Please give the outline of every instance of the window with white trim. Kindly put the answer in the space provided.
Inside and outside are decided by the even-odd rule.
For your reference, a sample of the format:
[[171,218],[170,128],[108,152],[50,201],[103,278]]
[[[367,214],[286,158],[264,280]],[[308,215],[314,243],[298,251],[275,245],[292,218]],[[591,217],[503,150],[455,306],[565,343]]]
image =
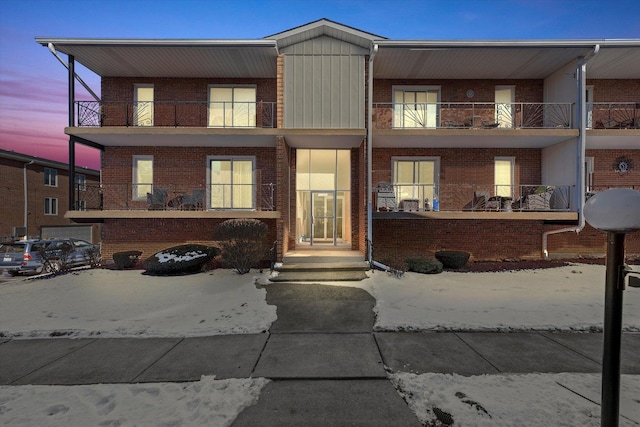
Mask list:
[[513,197],[514,183],[515,157],[496,157],[494,160],[494,174],[495,196],[508,197]]
[[433,199],[438,200],[439,169],[440,157],[392,157],[392,172],[394,188],[398,202],[409,199],[417,200],[421,209],[424,207],[433,206]]
[[209,92],[208,127],[256,127],[256,86],[217,86],[209,85]]
[[58,173],[57,169],[48,168],[44,168],[44,185],[46,186],[57,187],[58,185]]
[[254,169],[255,161],[255,157],[208,157],[208,164],[209,206],[212,209],[255,209],[255,194],[256,194]]
[[134,95],[133,122],[134,126],[154,126],[154,88],[152,84],[136,84],[134,87]]
[[44,214],[47,215],[58,215],[58,200],[57,198],[53,198],[45,197],[44,202]]
[[438,128],[440,120],[440,86],[393,86],[393,105],[394,117],[393,128]]
[[153,185],[153,156],[147,155],[140,155],[136,156],[133,156],[132,181],[132,193],[133,200],[146,200],[147,196],[147,193],[152,193]]

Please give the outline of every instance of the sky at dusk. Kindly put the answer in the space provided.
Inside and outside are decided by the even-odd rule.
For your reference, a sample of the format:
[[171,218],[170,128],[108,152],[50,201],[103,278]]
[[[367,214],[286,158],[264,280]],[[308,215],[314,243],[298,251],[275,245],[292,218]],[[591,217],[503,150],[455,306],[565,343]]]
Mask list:
[[[67,100],[67,70],[49,51],[35,42],[35,37],[80,38],[258,39],[324,18],[368,32],[392,39],[595,39],[640,38],[640,17],[637,0],[338,0],[141,0],[0,0],[0,148],[63,162],[68,162],[68,137],[63,133],[68,121]],[[99,152],[76,144],[77,165],[99,169]],[[76,72],[99,96],[101,83],[98,76],[76,63]],[[81,84],[76,84],[76,100],[92,100]]]

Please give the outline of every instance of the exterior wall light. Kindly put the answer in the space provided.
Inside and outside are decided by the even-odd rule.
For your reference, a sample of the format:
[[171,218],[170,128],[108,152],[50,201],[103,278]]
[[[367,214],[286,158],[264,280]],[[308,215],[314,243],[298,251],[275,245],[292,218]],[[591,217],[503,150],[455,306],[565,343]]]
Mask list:
[[640,230],[640,191],[628,189],[610,189],[594,195],[585,203],[584,214],[586,221],[593,227],[607,233],[604,329],[603,347],[601,411],[601,426],[606,427],[617,427],[619,423],[620,357],[623,301],[623,292],[628,275],[630,287],[640,287],[640,271],[634,271],[631,267],[624,265],[624,244],[625,234]]

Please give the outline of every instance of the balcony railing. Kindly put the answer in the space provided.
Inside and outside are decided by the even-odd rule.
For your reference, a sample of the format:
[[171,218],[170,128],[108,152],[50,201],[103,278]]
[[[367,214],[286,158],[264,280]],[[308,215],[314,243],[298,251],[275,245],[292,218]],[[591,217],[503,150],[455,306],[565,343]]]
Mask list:
[[77,101],[76,106],[76,126],[83,127],[128,126],[149,127],[204,127],[227,128],[274,128],[276,121],[276,102],[164,102],[160,101],[148,102],[117,102]]
[[512,211],[549,211],[566,212],[570,211],[572,186],[522,185],[515,186],[464,184],[431,185],[423,184],[401,184],[381,183],[374,189],[376,198],[375,209],[379,211],[393,212],[402,211]]
[[441,102],[437,103],[375,103],[373,109],[373,118],[376,129],[430,129],[491,128],[505,129],[524,128],[541,129],[572,128],[572,104],[568,103],[458,103]]
[[84,191],[76,186],[76,210],[190,210],[194,211],[217,210],[244,210],[271,211],[275,210],[275,184],[214,184],[204,187],[191,187],[172,184],[134,184],[130,182],[121,183],[94,185],[86,185]]
[[609,103],[597,102],[597,103],[587,103],[587,128],[604,129],[640,129],[640,103]]

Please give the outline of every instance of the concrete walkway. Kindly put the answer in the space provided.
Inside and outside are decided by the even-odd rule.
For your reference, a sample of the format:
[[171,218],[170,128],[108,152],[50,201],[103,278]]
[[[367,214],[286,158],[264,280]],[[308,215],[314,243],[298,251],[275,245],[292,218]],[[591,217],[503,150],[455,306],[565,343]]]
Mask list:
[[[572,372],[600,373],[602,334],[553,332],[499,333],[473,332],[423,333],[372,332],[374,299],[361,289],[307,284],[274,283],[267,286],[267,303],[277,305],[278,319],[266,334],[182,338],[142,339],[130,338],[0,340],[0,385],[121,383],[179,381],[198,381],[202,375],[214,375],[219,379],[232,378],[265,377],[274,380],[264,388],[257,404],[244,410],[235,421],[234,426],[275,426],[320,424],[325,425],[421,425],[387,379],[387,371],[451,373],[466,375],[539,372],[544,373]],[[622,374],[640,374],[640,333],[623,335],[622,350]]]

